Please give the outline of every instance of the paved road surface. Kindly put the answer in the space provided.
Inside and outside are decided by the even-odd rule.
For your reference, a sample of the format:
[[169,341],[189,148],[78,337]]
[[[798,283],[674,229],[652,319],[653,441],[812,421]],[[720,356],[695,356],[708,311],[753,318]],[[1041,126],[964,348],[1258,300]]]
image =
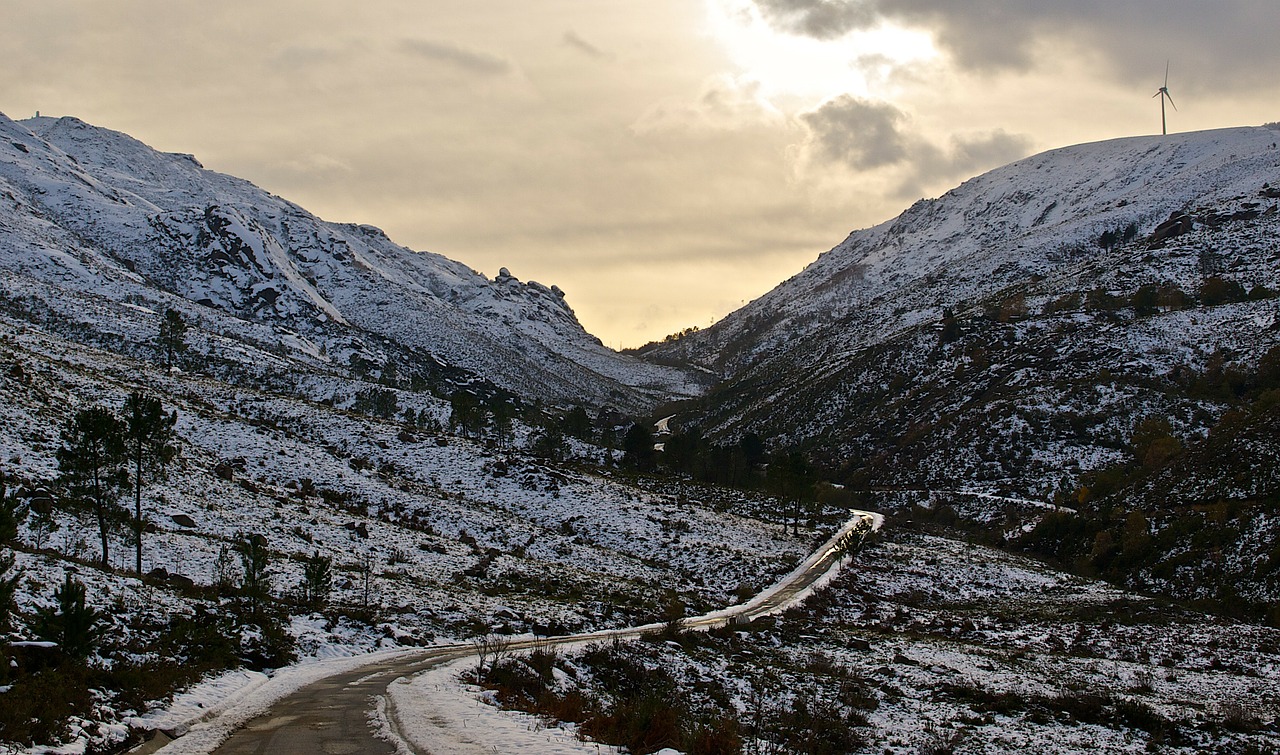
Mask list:
[[249,722],[215,752],[227,755],[342,755],[356,753],[375,755],[396,755],[396,749],[388,742],[374,736],[370,724],[371,700],[385,691],[388,684],[396,679],[418,673],[448,660],[469,654],[469,649],[449,649],[429,652],[421,659],[379,664],[332,676],[312,684],[281,700],[265,714]]

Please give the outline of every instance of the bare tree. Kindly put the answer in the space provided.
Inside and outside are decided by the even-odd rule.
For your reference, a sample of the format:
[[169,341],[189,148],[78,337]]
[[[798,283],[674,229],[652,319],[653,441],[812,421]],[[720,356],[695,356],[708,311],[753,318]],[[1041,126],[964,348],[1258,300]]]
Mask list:
[[486,664],[491,669],[505,657],[510,652],[510,639],[504,636],[489,633],[475,637],[471,643],[475,649],[478,660],[476,674],[478,679],[484,676]]

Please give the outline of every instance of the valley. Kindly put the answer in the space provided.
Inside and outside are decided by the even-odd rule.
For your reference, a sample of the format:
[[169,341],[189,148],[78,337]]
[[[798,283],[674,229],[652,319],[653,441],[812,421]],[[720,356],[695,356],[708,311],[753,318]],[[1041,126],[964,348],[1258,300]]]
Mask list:
[[[410,752],[699,752],[1271,752],[1280,747],[1280,570],[1276,420],[1280,356],[1280,161],[1274,128],[1254,128],[1078,145],[1004,166],[848,239],[778,288],[717,324],[628,353],[611,352],[581,328],[559,289],[501,274],[493,280],[438,255],[404,249],[370,226],[328,223],[245,182],[73,118],[0,119],[0,531],[9,662],[0,674],[0,739],[14,752],[121,752],[162,730],[170,752],[210,752],[222,736],[188,735],[243,702],[256,714],[289,691],[340,673],[343,690],[363,665],[469,648],[464,661],[410,672],[391,667],[363,715]],[[79,423],[93,411],[123,416],[131,394],[155,398],[174,415],[174,459],[146,474],[134,516],[134,472],[110,473],[105,497],[71,473]],[[692,619],[735,607],[785,576],[862,509],[885,524],[811,591],[725,626]],[[598,641],[565,649],[536,639],[594,633]],[[430,710],[481,720],[489,741]],[[615,642],[607,632],[645,625],[653,633]],[[180,322],[177,342],[161,343],[162,323]]]

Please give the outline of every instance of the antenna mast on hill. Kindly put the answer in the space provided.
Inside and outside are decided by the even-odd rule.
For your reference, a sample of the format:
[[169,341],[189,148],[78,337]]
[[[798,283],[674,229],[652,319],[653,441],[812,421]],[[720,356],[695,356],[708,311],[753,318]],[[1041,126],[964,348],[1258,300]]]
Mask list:
[[1176,105],[1168,89],[1169,62],[1167,59],[1166,66],[1166,72],[1163,86],[1159,88],[1153,97],[1159,97],[1161,102],[1162,131],[1162,135],[1167,135],[1167,125],[1165,103],[1165,99],[1177,111]]

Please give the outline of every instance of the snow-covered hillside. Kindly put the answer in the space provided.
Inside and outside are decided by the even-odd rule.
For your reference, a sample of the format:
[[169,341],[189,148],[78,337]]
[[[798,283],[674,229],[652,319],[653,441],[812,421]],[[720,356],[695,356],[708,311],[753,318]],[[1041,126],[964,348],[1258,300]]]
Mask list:
[[[726,382],[675,421],[727,440],[755,431],[775,448],[803,448],[843,481],[862,487],[953,487],[972,483],[992,492],[1047,499],[1057,491],[1070,492],[1087,472],[1127,459],[1132,430],[1145,416],[1165,417],[1185,442],[1202,437],[1239,396],[1187,388],[1199,375],[1230,370],[1248,373],[1280,339],[1276,293],[1280,288],[1280,131],[1243,128],[1173,136],[1124,139],[1051,151],[976,177],[935,200],[920,201],[895,220],[853,234],[802,272],[715,326],[649,350],[649,356],[720,370]],[[1152,235],[1176,213],[1187,213],[1174,235],[1157,240]]]
[[299,356],[345,367],[355,357],[378,371],[397,359],[445,362],[528,399],[642,409],[670,396],[696,393],[699,387],[682,371],[651,365],[611,351],[582,329],[559,288],[518,281],[504,270],[495,281],[440,255],[407,250],[371,226],[327,223],[245,181],[206,170],[193,156],[160,153],[125,135],[69,118],[36,118],[16,123],[0,114],[0,268],[4,268],[6,293],[55,298],[89,296],[177,309],[229,333],[254,329]]
[[[202,625],[235,642],[260,636],[228,627],[235,608],[215,595],[221,579],[241,576],[236,544],[260,536],[270,555],[270,594],[297,655],[306,660],[365,652],[384,646],[460,642],[494,631],[521,633],[611,628],[655,621],[667,601],[678,600],[692,612],[723,607],[790,570],[810,542],[790,536],[771,497],[652,478],[639,480],[615,467],[595,468],[605,449],[571,439],[562,441],[563,463],[524,452],[536,431],[517,421],[506,446],[441,433],[450,402],[425,392],[399,391],[400,407],[412,410],[417,423],[361,415],[301,396],[266,392],[233,370],[226,376],[167,370],[149,355],[142,359],[70,340],[0,311],[0,501],[28,512],[0,553],[16,559],[4,578],[18,577],[9,627],[0,626],[0,640],[27,642],[41,637],[41,611],[55,606],[54,591],[70,574],[88,587],[88,604],[99,612],[103,646],[88,665],[112,673],[135,667],[156,678],[146,691],[118,688],[119,681],[94,681],[105,689],[85,705],[40,717],[40,725],[13,729],[29,706],[42,704],[30,689],[57,686],[35,673],[50,663],[36,648],[0,669],[0,750],[17,741],[93,740],[95,746],[118,746],[133,716],[206,671],[279,662],[210,659],[207,652],[173,648],[174,636]],[[178,458],[144,495],[143,580],[133,574],[132,541],[122,501],[111,499],[108,568],[100,568],[96,524],[56,482],[61,434],[75,414],[92,406],[117,410],[132,390],[156,396],[177,415]],[[294,377],[299,393],[326,396],[358,390],[358,381],[265,352],[246,351],[241,358]],[[306,559],[321,557],[332,563],[332,589],[323,612],[297,602]],[[82,322],[110,329],[110,315],[135,311],[105,300],[79,314]],[[223,352],[222,337],[202,332],[203,348]],[[38,315],[65,326],[62,314],[50,308]],[[190,640],[190,647],[217,645],[206,636]]]
[[1247,198],[1256,202],[1263,184],[1280,185],[1280,132],[1265,128],[1239,128],[1157,137],[1136,137],[1069,147],[1033,156],[974,178],[938,198],[921,200],[896,218],[869,229],[857,230],[798,274],[710,328],[658,349],[665,356],[679,355],[732,376],[753,363],[788,349],[804,336],[837,322],[843,326],[827,335],[835,348],[856,348],[885,340],[907,327],[937,321],[943,308],[972,302],[1011,286],[1064,269],[1096,250],[1101,234],[1135,225],[1145,235],[1175,212]]

